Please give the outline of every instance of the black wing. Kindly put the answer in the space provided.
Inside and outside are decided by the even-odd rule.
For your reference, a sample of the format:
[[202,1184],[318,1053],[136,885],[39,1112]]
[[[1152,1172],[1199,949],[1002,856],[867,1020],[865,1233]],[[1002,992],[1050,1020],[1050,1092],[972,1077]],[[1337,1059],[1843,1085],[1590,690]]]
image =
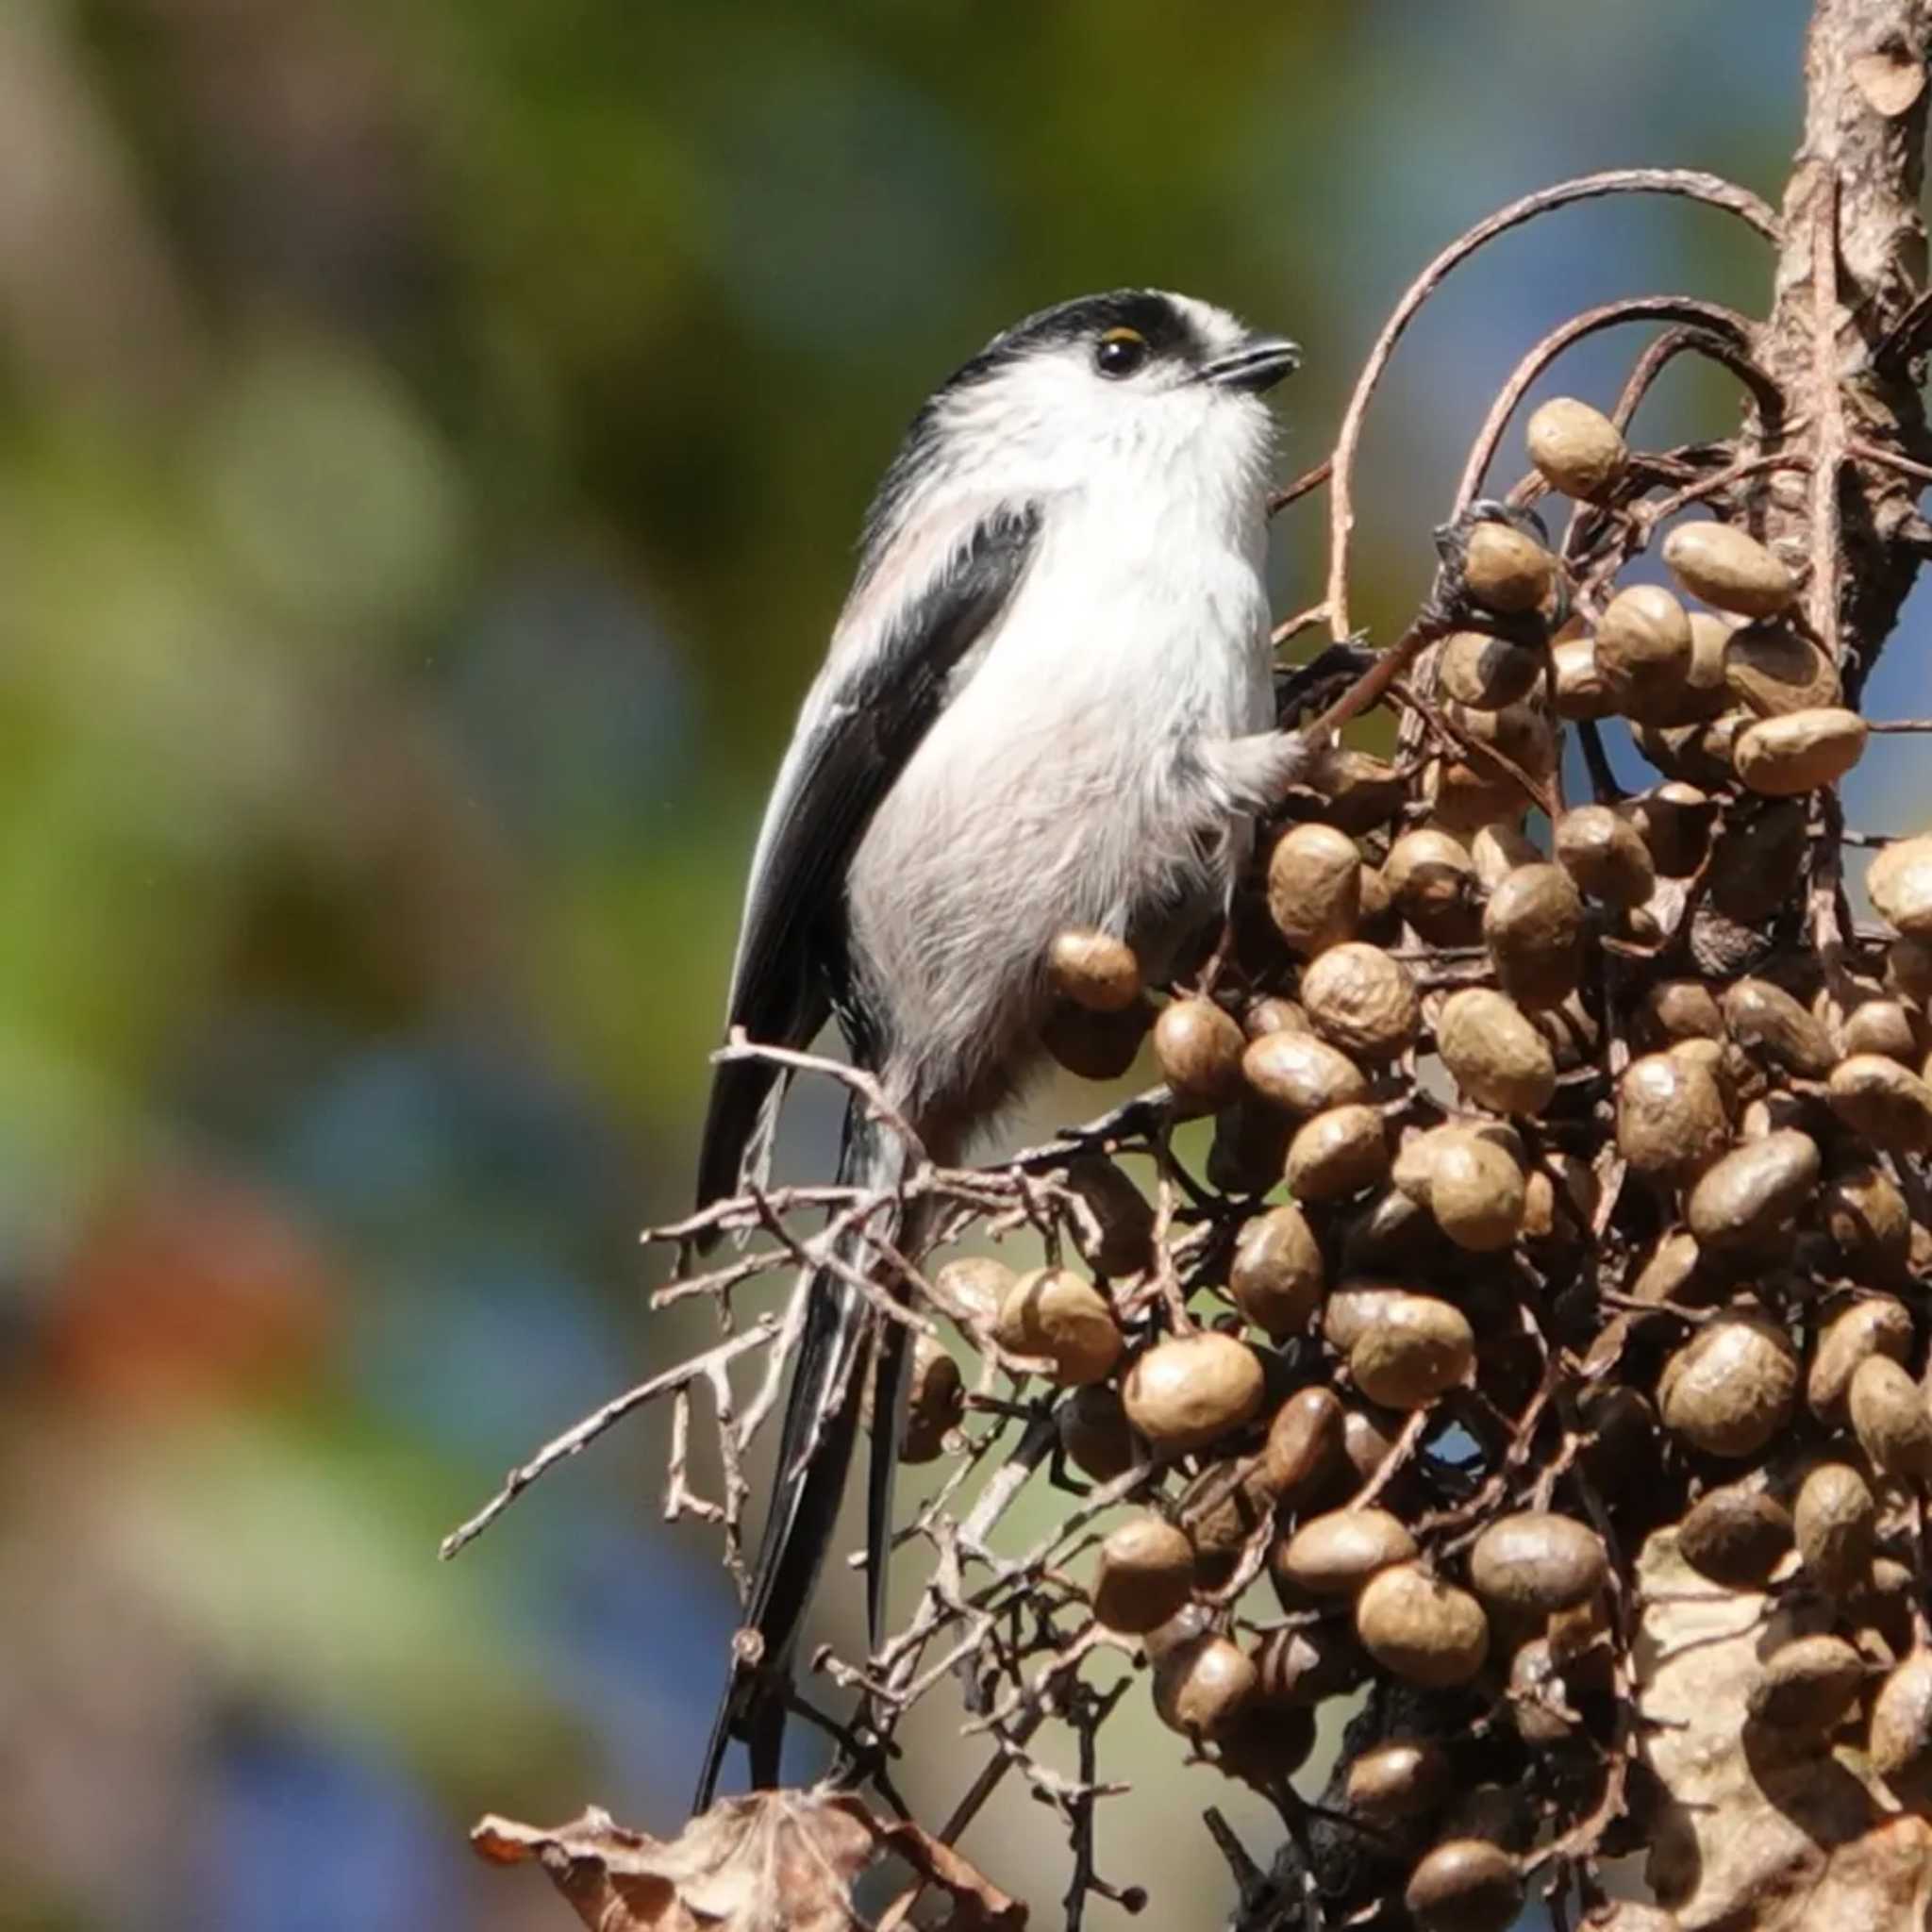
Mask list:
[[[727,1013],[727,1029],[741,1026],[752,1041],[798,1048],[808,1046],[828,1015],[845,978],[844,893],[846,870],[874,811],[973,664],[973,656],[1007,607],[1035,549],[1041,513],[1030,503],[982,518],[925,589],[908,602],[874,650],[841,673],[835,658],[808,702],[767,811],[748,891]],[[716,1068],[701,1148],[697,1202],[700,1208],[738,1191],[743,1159],[778,1082],[778,1070],[767,1062],[742,1059]]]

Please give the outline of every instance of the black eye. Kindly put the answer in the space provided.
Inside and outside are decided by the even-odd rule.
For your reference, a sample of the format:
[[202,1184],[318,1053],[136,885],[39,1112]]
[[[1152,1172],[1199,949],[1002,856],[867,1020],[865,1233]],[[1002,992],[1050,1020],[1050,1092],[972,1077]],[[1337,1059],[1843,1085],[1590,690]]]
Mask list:
[[1114,379],[1128,377],[1141,367],[1148,354],[1147,342],[1138,331],[1125,327],[1116,327],[1104,334],[1096,345],[1094,355],[1095,365],[1103,375]]

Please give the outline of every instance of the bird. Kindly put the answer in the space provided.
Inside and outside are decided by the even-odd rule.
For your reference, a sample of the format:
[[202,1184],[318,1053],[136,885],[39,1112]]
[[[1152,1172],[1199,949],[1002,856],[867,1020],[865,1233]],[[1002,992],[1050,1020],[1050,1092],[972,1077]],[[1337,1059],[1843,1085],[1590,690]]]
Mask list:
[[[1299,364],[1297,346],[1199,298],[1124,288],[1060,302],[1007,327],[941,383],[918,410],[863,519],[856,575],[774,781],[752,858],[726,1006],[727,1037],[806,1049],[829,1021],[928,1159],[953,1163],[996,1123],[1042,1064],[1049,948],[1062,928],[1091,927],[1132,943],[1153,980],[1225,905],[1260,814],[1280,801],[1314,762],[1309,734],[1277,728],[1266,578],[1266,498],[1276,429],[1265,393]],[[868,1486],[868,1613],[874,1646],[881,1631],[893,1449],[907,1329],[880,1316],[849,1274],[821,1267],[807,1291],[767,1514],[728,1684],[701,1770],[693,1811],[708,1807],[728,1745],[744,1742],[754,1789],[775,1786],[793,1654],[850,1474],[869,1375],[875,1415]],[[754,1055],[717,1063],[702,1136],[696,1187],[700,1209],[763,1179],[787,1074]],[[855,1091],[844,1116],[840,1183],[891,1196],[918,1152]],[[882,1279],[874,1248],[857,1232],[836,1251],[848,1269]]]

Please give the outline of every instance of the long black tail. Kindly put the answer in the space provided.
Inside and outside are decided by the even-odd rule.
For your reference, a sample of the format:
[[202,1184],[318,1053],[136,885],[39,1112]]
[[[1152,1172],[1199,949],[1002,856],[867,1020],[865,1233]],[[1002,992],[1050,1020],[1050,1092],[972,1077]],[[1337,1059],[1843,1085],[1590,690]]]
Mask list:
[[[753,1667],[736,1664],[708,1745],[692,1811],[708,1808],[725,1749],[734,1738],[746,1742],[754,1789],[776,1785],[792,1655],[841,1507],[862,1408],[869,1349],[875,1328],[883,1326],[876,1366],[875,1435],[869,1487],[868,1603],[875,1639],[881,1605],[895,1427],[906,1330],[898,1324],[881,1321],[856,1286],[821,1268],[809,1283],[802,1334],[784,1416],[774,1491],[758,1556],[743,1624],[762,1639],[761,1657]],[[870,1190],[891,1189],[905,1172],[904,1149],[897,1135],[877,1124],[855,1097],[846,1113],[839,1171],[840,1183]],[[865,1266],[868,1250],[856,1234],[840,1244],[840,1258],[849,1266]]]

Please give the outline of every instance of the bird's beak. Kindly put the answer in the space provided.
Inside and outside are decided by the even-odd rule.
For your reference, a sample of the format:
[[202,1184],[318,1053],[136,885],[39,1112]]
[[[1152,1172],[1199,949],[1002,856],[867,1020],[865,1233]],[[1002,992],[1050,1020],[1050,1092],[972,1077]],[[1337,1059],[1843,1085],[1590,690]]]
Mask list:
[[1252,335],[1240,348],[1203,366],[1200,378],[1214,385],[1254,392],[1264,391],[1299,367],[1301,359],[1300,346],[1281,337]]

